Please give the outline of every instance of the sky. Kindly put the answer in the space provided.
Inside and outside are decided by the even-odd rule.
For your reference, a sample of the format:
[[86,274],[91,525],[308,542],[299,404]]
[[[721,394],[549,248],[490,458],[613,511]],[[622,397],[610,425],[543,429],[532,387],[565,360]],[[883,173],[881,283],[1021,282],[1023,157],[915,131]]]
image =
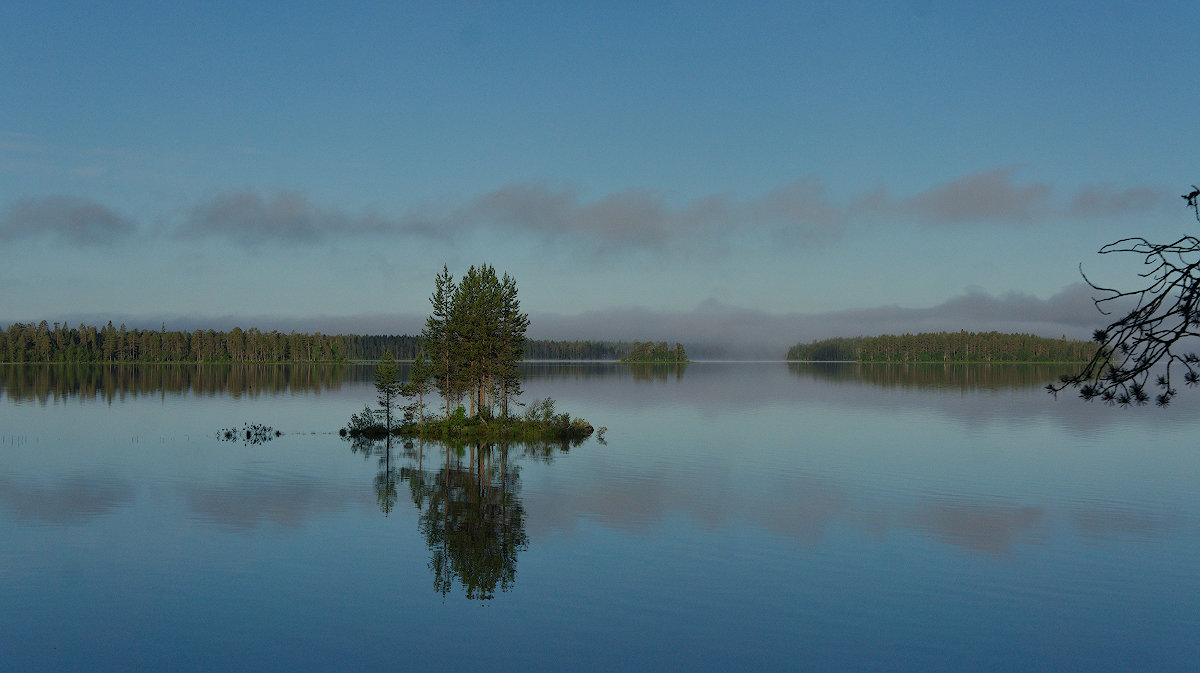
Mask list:
[[481,263],[515,276],[534,338],[664,340],[725,346],[734,355],[781,356],[788,344],[833,336],[940,330],[998,330],[1084,338],[1104,323],[1079,272],[1110,286],[1135,285],[1141,260],[1096,255],[1101,245],[1130,235],[1169,241],[1198,227],[1179,196],[1199,181],[1198,3],[914,2],[604,3],[463,2],[427,3],[2,3],[0,15],[0,323],[43,321],[183,329],[232,327],[353,333],[416,333],[428,312],[434,278],[444,264],[456,276]]

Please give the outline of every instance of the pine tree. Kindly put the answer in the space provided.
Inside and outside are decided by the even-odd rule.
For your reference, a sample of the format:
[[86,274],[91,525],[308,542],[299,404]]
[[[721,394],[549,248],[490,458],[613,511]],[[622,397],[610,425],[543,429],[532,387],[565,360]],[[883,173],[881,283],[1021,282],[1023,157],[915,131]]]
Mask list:
[[375,385],[377,389],[377,399],[384,412],[387,431],[390,435],[392,426],[391,421],[391,413],[396,395],[400,392],[400,383],[398,377],[398,368],[391,353],[387,351],[381,359],[375,373]]
[[430,392],[433,381],[433,367],[422,350],[417,352],[409,373],[408,381],[404,387],[402,392],[405,397],[415,398],[412,407],[417,417],[418,422],[422,424],[425,422],[425,407],[424,396]]
[[451,322],[454,295],[456,290],[452,277],[444,264],[443,271],[435,278],[435,292],[430,298],[432,309],[421,335],[422,345],[432,357],[432,374],[436,385],[445,402],[446,417],[451,415],[451,403],[456,397],[455,381],[456,373],[451,357],[453,351]]

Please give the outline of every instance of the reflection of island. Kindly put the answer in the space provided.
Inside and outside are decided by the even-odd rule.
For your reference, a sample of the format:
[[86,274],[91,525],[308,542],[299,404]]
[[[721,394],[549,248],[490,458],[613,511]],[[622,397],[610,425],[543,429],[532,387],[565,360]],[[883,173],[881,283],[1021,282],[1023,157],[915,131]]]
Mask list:
[[673,379],[681,381],[688,365],[685,361],[681,363],[635,363],[627,365],[631,372],[635,381],[658,381],[663,382]]
[[790,373],[798,377],[830,381],[862,382],[885,388],[926,389],[984,389],[1043,388],[1047,382],[1056,381],[1062,374],[1073,371],[1076,365],[1048,364],[936,364],[932,363],[910,364],[843,363],[792,363],[787,364]]
[[446,596],[458,582],[468,599],[491,600],[497,589],[509,591],[515,583],[517,555],[527,547],[525,512],[520,496],[520,476],[515,461],[521,457],[549,462],[556,453],[568,451],[571,443],[550,442],[531,444],[446,444],[411,438],[400,445],[389,440],[372,441],[359,438],[351,442],[352,451],[378,459],[380,470],[373,481],[377,503],[385,516],[391,513],[398,499],[398,484],[407,483],[413,505],[418,509],[418,527],[430,552],[429,568],[434,574],[434,590]]

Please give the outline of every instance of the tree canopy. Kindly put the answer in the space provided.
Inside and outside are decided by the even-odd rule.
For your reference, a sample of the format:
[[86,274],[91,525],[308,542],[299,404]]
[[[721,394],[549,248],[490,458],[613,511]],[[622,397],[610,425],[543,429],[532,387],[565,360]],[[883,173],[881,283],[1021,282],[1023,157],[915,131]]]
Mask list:
[[430,376],[445,402],[446,417],[450,417],[454,408],[467,399],[470,417],[491,418],[497,411],[501,417],[508,417],[510,400],[521,394],[521,375],[518,364],[525,350],[525,333],[529,323],[528,316],[520,310],[515,280],[506,273],[498,278],[492,265],[471,266],[457,284],[445,266],[435,280],[435,288],[430,300],[432,311],[422,332],[422,346],[430,358]]

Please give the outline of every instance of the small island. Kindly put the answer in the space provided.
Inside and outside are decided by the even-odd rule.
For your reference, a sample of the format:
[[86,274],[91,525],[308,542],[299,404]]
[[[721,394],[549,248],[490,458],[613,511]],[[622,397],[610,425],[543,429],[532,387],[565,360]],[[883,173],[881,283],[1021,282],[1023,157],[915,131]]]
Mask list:
[[685,364],[689,362],[683,345],[677,342],[673,348],[669,347],[667,342],[642,342],[634,341],[632,352],[621,358],[621,363],[634,364]]
[[[529,317],[520,310],[515,280],[506,274],[499,278],[491,265],[472,266],[457,284],[444,265],[430,300],[433,309],[420,336],[420,345],[405,382],[400,380],[398,366],[391,352],[384,353],[374,374],[378,408],[364,407],[339,433],[348,438],[382,439],[393,435],[448,440],[507,441],[581,441],[595,431],[590,423],[555,409],[555,401],[549,397],[524,405],[516,400],[522,392],[519,363],[525,349]],[[435,390],[441,398],[440,413],[428,408]],[[407,400],[398,419],[392,414],[400,400]],[[526,406],[523,414],[512,413],[516,406]]]

